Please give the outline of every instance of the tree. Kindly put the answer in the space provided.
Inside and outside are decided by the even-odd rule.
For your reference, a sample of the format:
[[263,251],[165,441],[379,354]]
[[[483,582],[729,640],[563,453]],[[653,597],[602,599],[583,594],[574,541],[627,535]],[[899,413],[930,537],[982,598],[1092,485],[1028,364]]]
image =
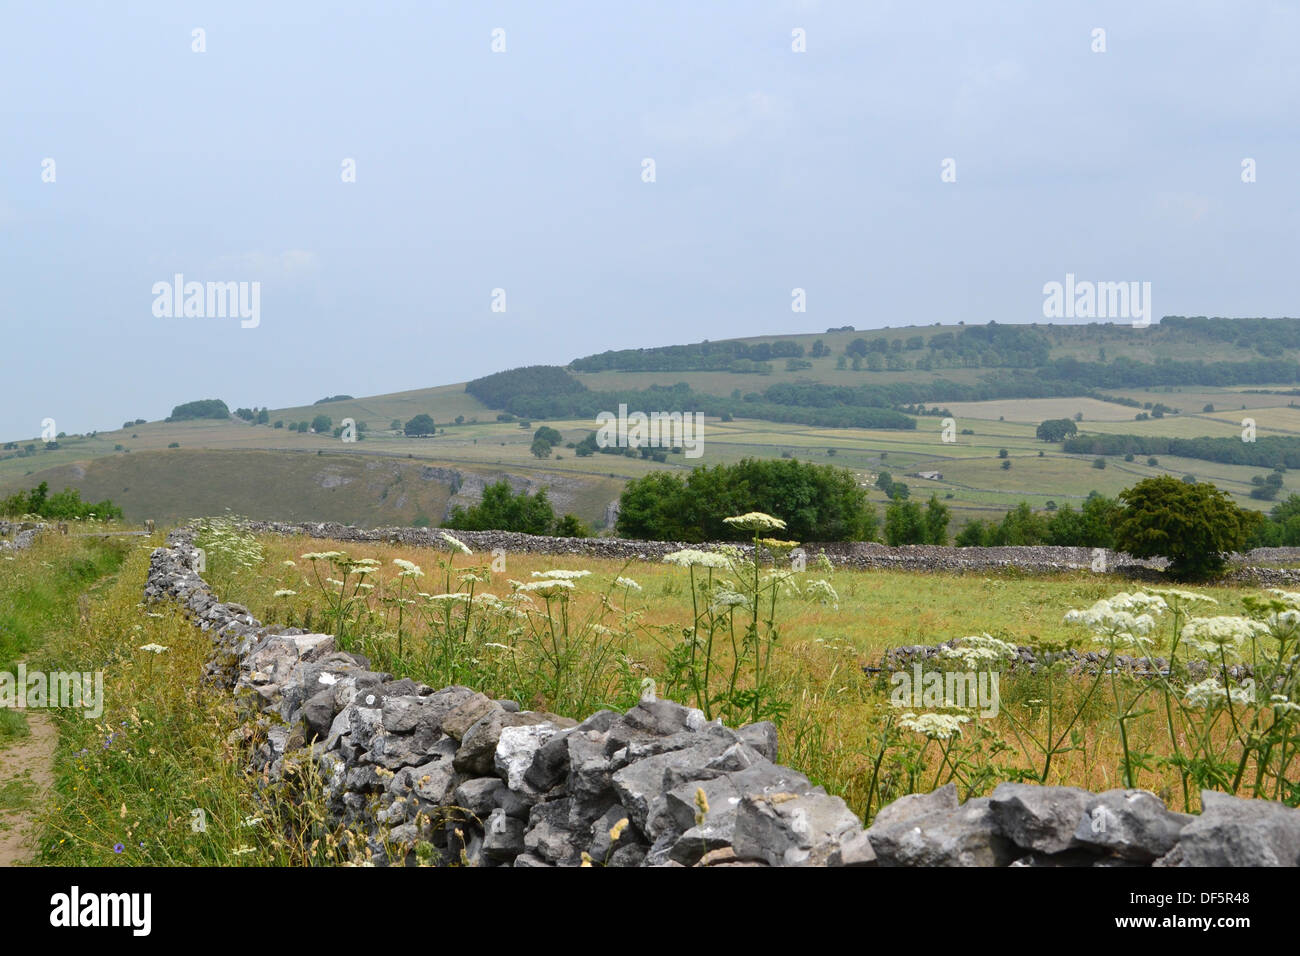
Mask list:
[[587,538],[591,536],[591,531],[581,520],[571,513],[567,513],[558,520],[554,532],[554,536],[563,537]]
[[421,412],[406,422],[403,428],[405,435],[412,437],[422,437],[432,435],[436,432],[436,426],[434,420],[427,414]]
[[998,452],[998,457],[1001,459],[1007,459],[1009,456],[1009,451],[1005,448],[1001,448]]
[[454,507],[444,525],[455,530],[498,530],[540,535],[549,534],[555,525],[555,515],[544,487],[531,496],[526,490],[514,495],[508,482],[504,479],[486,487],[480,503],[466,508],[459,506]]
[[1044,421],[1036,428],[1036,436],[1041,440],[1049,442],[1059,442],[1077,434],[1078,430],[1075,422],[1068,419],[1053,419]]
[[562,443],[562,434],[557,430],[548,426],[541,426],[536,431],[533,436],[535,440],[541,440],[552,446],[557,445]]
[[1220,572],[1226,565],[1225,554],[1241,549],[1262,516],[1238,508],[1227,495],[1210,483],[1189,484],[1167,476],[1147,479],[1119,494],[1123,507],[1115,528],[1115,547],[1139,558],[1166,557],[1170,562],[1169,573],[1181,579],[1202,579]]
[[310,426],[312,430],[319,434],[323,434],[329,432],[332,428],[332,418],[323,414],[319,414],[313,418]]
[[923,544],[926,538],[926,529],[925,520],[920,506],[916,501],[900,499],[893,500],[886,510],[885,527],[886,543],[892,546]]
[[803,541],[874,540],[879,519],[851,470],[788,459],[763,460],[747,458],[733,464],[696,468],[687,476],[660,470],[628,483],[622,495],[616,529],[621,537],[691,542],[743,540],[747,533],[724,523],[726,517],[757,511],[777,516],[788,524],[779,537]]
[[947,529],[950,519],[950,509],[937,500],[937,495],[933,494],[927,504],[924,519],[926,533],[925,538],[926,544],[937,545],[947,545]]
[[531,446],[531,452],[536,458],[541,459],[550,457],[552,449],[551,444],[541,439],[535,439]]

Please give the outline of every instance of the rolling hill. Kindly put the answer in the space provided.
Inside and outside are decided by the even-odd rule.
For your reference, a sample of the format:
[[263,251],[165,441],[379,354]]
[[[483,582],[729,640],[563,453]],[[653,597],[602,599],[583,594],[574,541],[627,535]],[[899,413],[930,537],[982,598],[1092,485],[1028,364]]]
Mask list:
[[[549,485],[556,504],[600,528],[624,481],[658,468],[683,469],[746,457],[793,457],[851,467],[868,486],[883,469],[899,478],[919,471],[939,472],[942,478],[910,478],[915,494],[939,494],[961,519],[998,514],[1023,499],[1038,507],[1086,496],[1093,489],[1110,495],[1144,477],[1165,472],[1214,481],[1248,507],[1267,508],[1271,503],[1248,497],[1260,467],[1173,456],[1107,457],[1102,469],[1093,454],[1069,454],[1036,438],[1033,429],[1046,418],[1074,418],[1081,434],[1187,438],[1240,436],[1243,417],[1253,419],[1259,437],[1300,438],[1300,319],[1168,319],[1144,329],[1113,325],[929,326],[791,334],[602,353],[576,359],[563,369],[519,370],[472,382],[268,410],[266,425],[238,419],[147,422],[118,430],[62,438],[50,448],[35,438],[11,440],[0,454],[0,493],[47,481],[57,489],[70,484],[91,499],[112,498],[133,518],[166,520],[227,510],[256,517],[334,520],[364,525],[439,523],[450,505],[471,499],[484,481],[507,476],[517,488]],[[531,453],[533,430],[544,420],[572,446],[594,429],[597,410],[615,411],[620,400],[645,411],[699,410],[707,414],[704,458],[667,455],[664,461],[604,454],[580,457],[568,446],[541,460]],[[364,423],[363,439],[353,443],[288,427],[321,416]],[[437,435],[414,439],[399,426],[421,412],[437,422]],[[941,440],[942,419],[950,413],[961,432],[954,443]]]

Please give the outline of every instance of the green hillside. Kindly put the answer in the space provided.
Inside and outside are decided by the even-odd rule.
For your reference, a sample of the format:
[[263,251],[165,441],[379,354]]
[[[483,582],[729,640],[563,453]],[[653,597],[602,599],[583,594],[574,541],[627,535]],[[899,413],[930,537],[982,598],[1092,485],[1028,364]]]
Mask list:
[[[0,453],[0,493],[27,488],[40,481],[76,487],[89,499],[112,498],[133,518],[169,519],[229,510],[247,515],[384,524],[440,521],[455,482],[418,477],[430,468],[483,476],[507,474],[559,489],[567,508],[598,528],[625,480],[661,468],[686,469],[753,456],[801,458],[851,468],[868,487],[882,470],[948,502],[958,520],[997,514],[1023,499],[1037,507],[1083,497],[1094,489],[1110,495],[1143,477],[1167,472],[1216,482],[1245,506],[1267,509],[1272,504],[1249,496],[1262,465],[1191,457],[1109,455],[1105,469],[1096,466],[1095,442],[1074,455],[1034,437],[1037,424],[1050,417],[1075,419],[1081,437],[1240,438],[1243,418],[1253,419],[1258,437],[1300,442],[1300,319],[1171,319],[1144,329],[1113,325],[925,326],[790,334],[603,353],[576,359],[567,367],[517,370],[466,383],[266,410],[264,425],[231,418],[151,422],[96,434],[65,436],[49,448],[37,438],[12,439]],[[602,453],[580,458],[571,447],[595,429],[598,411],[616,411],[620,402],[641,411],[703,411],[706,415],[704,457],[666,456],[664,461]],[[533,432],[542,421],[562,432],[563,444],[542,460],[531,454]],[[431,437],[407,437],[400,426],[420,413],[431,416],[439,430]],[[362,440],[346,444],[332,433],[347,417],[362,425]],[[291,427],[328,416],[330,429],[311,434]],[[956,419],[957,442],[941,440],[942,418]],[[1202,443],[1184,441],[1171,450],[1199,454]],[[941,471],[942,479],[907,479],[916,471]]]

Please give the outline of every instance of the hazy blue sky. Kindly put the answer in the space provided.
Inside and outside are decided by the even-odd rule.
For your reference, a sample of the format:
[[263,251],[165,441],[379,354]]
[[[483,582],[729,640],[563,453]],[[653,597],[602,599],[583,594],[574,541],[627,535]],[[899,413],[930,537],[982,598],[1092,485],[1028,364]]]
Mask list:
[[[0,298],[4,351],[0,438],[36,435],[47,415],[69,432],[118,427],[125,418],[162,418],[180,401],[219,396],[233,406],[278,406],[455,382],[515,365],[563,362],[594,351],[756,334],[943,322],[1042,322],[1043,283],[1065,278],[1151,281],[1155,314],[1296,315],[1300,249],[1300,5],[1293,2],[896,2],[812,0],[344,3],[4,3],[0,8]],[[235,318],[155,318],[152,285],[178,273],[193,281],[261,282],[260,325],[245,330]],[[807,289],[807,313],[791,312],[791,288]],[[506,289],[508,312],[490,313],[492,289]],[[1256,159],[1258,182],[1240,181],[1244,157]],[[956,159],[957,182],[940,182],[941,161]],[[343,159],[356,159],[356,183],[341,181]],[[1106,29],[1106,53],[1091,52],[1095,27]],[[793,29],[806,30],[807,52],[791,51]],[[655,159],[657,182],[641,181],[644,157]],[[205,30],[206,53],[192,52],[194,28]],[[493,29],[505,30],[505,53],[491,51]],[[41,182],[44,159],[54,159],[55,182]]]

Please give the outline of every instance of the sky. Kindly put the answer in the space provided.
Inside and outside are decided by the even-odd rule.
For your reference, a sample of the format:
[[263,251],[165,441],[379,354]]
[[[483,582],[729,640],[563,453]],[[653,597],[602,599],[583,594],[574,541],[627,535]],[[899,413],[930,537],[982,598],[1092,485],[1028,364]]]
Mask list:
[[[1044,283],[1066,279],[1150,282],[1154,315],[1300,316],[1296,285],[1300,226],[1300,5],[1293,2],[882,2],[878,0],[661,0],[646,4],[602,0],[144,3],[0,0],[0,439],[36,436],[47,416],[71,434],[165,416],[180,402],[216,396],[235,406],[289,407],[339,393],[361,396],[452,383],[524,364],[561,364],[593,352],[755,335],[927,324],[1043,321]],[[169,312],[154,287],[184,282],[258,284],[257,321]],[[804,289],[806,311],[793,311],[793,289]]]

